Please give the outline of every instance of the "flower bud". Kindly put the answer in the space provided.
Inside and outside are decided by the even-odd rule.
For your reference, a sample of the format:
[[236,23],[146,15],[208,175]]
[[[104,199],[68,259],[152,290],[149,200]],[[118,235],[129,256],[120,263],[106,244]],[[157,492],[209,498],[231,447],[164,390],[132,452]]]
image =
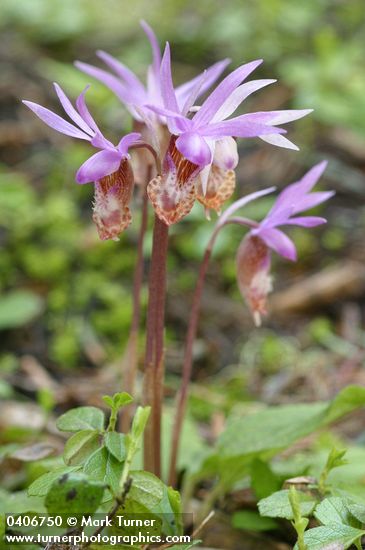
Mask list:
[[237,270],[237,279],[239,288],[242,295],[250,309],[256,326],[261,326],[261,315],[267,315],[267,295],[272,291],[272,279],[270,275],[270,252],[267,246],[259,237],[248,234],[242,241],[239,247],[236,258]]
[[132,169],[128,160],[124,159],[121,163],[119,168],[116,172],[104,177],[95,183],[95,189],[93,211],[93,220],[96,224],[100,239],[105,240],[109,239],[118,240],[119,234],[127,228],[131,222],[132,217],[130,212],[129,205],[132,196],[134,184],[134,178]]

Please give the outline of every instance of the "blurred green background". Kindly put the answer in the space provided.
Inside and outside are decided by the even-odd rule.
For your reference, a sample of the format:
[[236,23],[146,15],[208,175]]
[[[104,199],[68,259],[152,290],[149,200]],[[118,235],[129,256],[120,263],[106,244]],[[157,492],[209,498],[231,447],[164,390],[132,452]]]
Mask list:
[[[32,392],[17,373],[25,357],[32,357],[56,378],[119,362],[127,339],[131,310],[131,290],[139,216],[137,206],[133,211],[134,223],[118,242],[100,242],[91,220],[92,186],[75,186],[73,173],[88,156],[87,145],[50,131],[20,104],[21,98],[38,102],[61,113],[51,82],[56,80],[74,98],[90,79],[72,67],[75,59],[100,65],[94,51],[101,48],[118,57],[143,78],[152,53],[138,21],[143,17],[156,30],[162,46],[167,39],[172,45],[175,83],[180,83],[222,57],[232,57],[232,67],[262,57],[265,61],[253,78],[278,78],[278,83],[256,94],[244,107],[250,110],[293,108],[315,108],[313,115],[289,126],[289,136],[302,148],[298,153],[247,140],[240,142],[241,161],[238,171],[238,195],[273,184],[281,187],[300,177],[309,166],[326,157],[330,165],[320,186],[337,190],[336,198],[319,211],[330,219],[328,226],[310,231],[295,230],[291,232],[299,248],[299,263],[294,265],[275,258],[275,286],[278,291],[310,277],[314,272],[338,271],[353,261],[363,265],[364,256],[365,200],[365,25],[363,0],[227,0],[133,0],[1,0],[0,7],[1,42],[0,46],[1,94],[0,153],[0,369],[5,376],[0,387],[2,396],[11,396],[14,385],[23,392]],[[326,362],[343,364],[345,340],[357,354],[365,342],[362,326],[364,278],[360,268],[358,279],[338,284],[331,298],[288,311],[276,305],[264,331],[258,337],[236,287],[234,255],[241,237],[241,229],[231,228],[220,238],[209,273],[196,355],[195,379],[205,378],[231,364],[244,364],[247,371],[259,364],[269,376],[296,365],[300,377],[308,372],[309,365],[328,369]],[[197,266],[212,227],[198,205],[186,220],[172,229],[169,278],[167,367],[172,377],[179,372],[185,331]],[[132,127],[128,114],[110,91],[93,81],[87,103],[111,141]],[[272,199],[262,199],[249,213],[258,217],[265,214]],[[282,374],[263,389],[267,400],[283,382]],[[194,402],[197,414],[205,417],[205,406],[198,396]],[[256,375],[252,375],[247,389],[252,393],[259,391]],[[233,398],[238,392],[234,374],[232,385]],[[146,245],[147,260],[151,236],[149,232]]]

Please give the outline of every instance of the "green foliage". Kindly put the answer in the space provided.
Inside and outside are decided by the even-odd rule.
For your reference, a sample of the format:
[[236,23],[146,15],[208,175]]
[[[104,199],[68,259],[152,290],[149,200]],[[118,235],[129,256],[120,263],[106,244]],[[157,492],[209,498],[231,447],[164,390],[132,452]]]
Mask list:
[[281,450],[289,447],[297,440],[310,434],[347,414],[353,410],[365,405],[365,388],[354,386],[349,386],[340,392],[332,401],[307,404],[286,405],[269,407],[251,414],[247,414],[243,417],[234,415],[228,418],[227,424],[218,441],[217,448],[201,461],[200,470],[191,472],[191,477],[195,482],[206,477],[218,476],[223,491],[227,491],[236,483],[248,475],[254,461],[258,459],[266,461],[274,456]]
[[31,291],[19,290],[0,297],[0,330],[20,327],[28,323],[42,311],[43,302],[39,296]]
[[[281,490],[259,501],[258,506],[261,515],[273,518],[284,518],[290,520],[294,520],[295,518],[292,504],[290,498],[290,490]],[[315,508],[317,501],[314,497],[298,490],[296,493],[296,510],[299,510],[301,517],[305,517],[310,516]]]
[[81,430],[74,434],[67,442],[64,449],[64,460],[66,464],[71,466],[84,463],[86,459],[98,449],[99,445],[99,435],[98,431],[92,430]]
[[71,410],[61,416],[57,421],[57,427],[60,431],[71,432],[77,432],[83,430],[103,430],[105,422],[105,418],[103,412],[99,409],[95,407],[80,407]]
[[162,533],[174,535],[183,533],[181,500],[178,492],[166,486],[160,479],[148,472],[132,469],[132,463],[140,448],[141,440],[150,412],[149,407],[138,407],[134,416],[130,433],[123,434],[116,431],[116,416],[121,407],[131,403],[132,399],[127,393],[118,393],[111,397],[105,396],[104,401],[111,410],[111,421],[105,429],[105,416],[102,410],[95,407],[81,407],[72,409],[61,416],[56,423],[59,430],[72,433],[65,445],[63,457],[66,466],[60,467],[56,460],[53,469],[39,476],[28,488],[28,498],[22,497],[32,508],[34,499],[52,514],[92,514],[97,511],[106,513],[108,509],[121,503],[120,513],[125,515],[138,513],[147,514],[156,520],[156,534]]
[[95,513],[101,503],[105,489],[105,485],[89,478],[84,475],[76,473],[64,474],[64,475],[53,483],[47,493],[45,500],[45,505],[49,514],[81,514],[91,514]]

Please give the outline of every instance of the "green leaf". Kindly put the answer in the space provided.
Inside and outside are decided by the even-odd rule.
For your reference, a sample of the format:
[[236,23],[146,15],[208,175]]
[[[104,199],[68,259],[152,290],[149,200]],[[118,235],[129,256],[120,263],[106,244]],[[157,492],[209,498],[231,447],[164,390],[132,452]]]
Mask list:
[[234,513],[232,519],[232,526],[239,529],[251,531],[264,531],[273,530],[277,529],[278,525],[274,520],[268,517],[264,517],[260,516],[258,512],[249,510],[245,510]]
[[28,488],[28,496],[45,496],[53,483],[65,474],[73,472],[77,470],[77,468],[63,467],[50,472],[45,473],[36,479]]
[[365,508],[364,504],[357,503],[355,502],[351,502],[347,501],[346,504],[348,509],[352,516],[354,516],[361,524],[365,524]]
[[154,474],[144,471],[132,471],[131,473],[132,483],[131,488],[128,494],[128,499],[133,500],[141,504],[149,510],[151,511],[159,505],[164,495],[164,485]]
[[105,445],[108,450],[119,462],[123,462],[125,460],[126,454],[125,435],[120,433],[114,432],[108,432],[105,436]]
[[333,401],[308,404],[300,404],[269,407],[261,411],[242,417],[228,419],[227,427],[220,437],[218,444],[221,457],[245,457],[254,456],[268,457],[272,456],[282,449],[288,447],[297,440],[328,424],[355,409],[365,405],[365,388],[350,386],[341,391]]
[[[259,511],[262,516],[266,516],[274,518],[279,517],[279,518],[294,519],[291,505],[289,499],[289,490],[281,490],[258,502]],[[309,495],[300,491],[297,491],[297,496],[300,507],[301,516],[305,517],[311,515],[317,503],[315,499]]]
[[42,312],[43,304],[43,300],[36,294],[32,292],[24,290],[16,290],[0,297],[0,330],[16,328],[25,325]]
[[83,464],[87,458],[97,450],[99,446],[99,432],[94,430],[83,430],[74,434],[66,443],[63,455],[65,463],[70,466]]
[[0,514],[4,514],[9,513],[14,514],[18,514],[30,512],[39,513],[44,513],[46,510],[44,504],[44,499],[38,497],[28,496],[26,491],[19,491],[11,494],[5,491],[0,489]]
[[119,484],[123,467],[123,464],[116,459],[104,446],[92,454],[88,459],[84,465],[84,471],[92,480],[101,481],[110,486],[113,492],[116,493],[119,491]]
[[281,481],[273,472],[267,462],[265,462],[260,459],[255,459],[251,466],[251,486],[257,498],[260,499],[264,498],[279,490],[281,486]]
[[103,396],[104,401],[110,408],[118,410],[124,406],[133,402],[133,397],[129,394],[126,392],[115,393],[112,397],[110,396]]
[[[353,527],[337,523],[334,523],[307,530],[304,535],[304,541],[309,550],[324,550],[328,546],[335,543],[343,545],[343,550],[350,548],[352,544],[365,534],[365,531],[353,528]],[[298,550],[297,544],[293,549]]]
[[45,504],[49,514],[65,514],[69,515],[76,514],[83,514],[83,515],[95,513],[99,506],[102,500],[105,488],[105,484],[97,481],[92,481],[82,474],[69,473],[63,476],[52,484],[46,496]]
[[84,430],[104,430],[105,419],[104,414],[99,408],[88,406],[71,409],[60,417],[58,419],[56,423],[57,427],[60,431],[73,432]]
[[316,508],[314,515],[323,525],[327,525],[335,523],[341,523],[346,525],[350,525],[354,527],[360,527],[356,523],[344,501],[339,497],[331,497],[323,500]]

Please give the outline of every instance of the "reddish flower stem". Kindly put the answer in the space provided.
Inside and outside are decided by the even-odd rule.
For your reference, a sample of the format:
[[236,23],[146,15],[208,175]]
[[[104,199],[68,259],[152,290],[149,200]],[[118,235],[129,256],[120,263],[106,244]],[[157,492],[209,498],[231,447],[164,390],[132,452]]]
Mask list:
[[163,391],[164,366],[163,362],[164,348],[164,330],[166,287],[166,270],[168,243],[168,226],[155,216],[152,251],[149,279],[149,298],[147,314],[144,395],[145,405],[152,406],[151,416],[146,428],[144,438],[144,468],[160,477],[161,473],[161,426]]
[[[135,382],[138,365],[138,336],[141,313],[141,290],[143,281],[144,261],[143,252],[144,240],[147,227],[148,215],[148,199],[145,187],[142,191],[142,204],[141,221],[137,246],[137,256],[134,276],[132,297],[133,309],[129,338],[122,362],[123,368],[123,390],[134,396]],[[123,412],[120,418],[120,430],[126,434],[129,430],[134,409],[133,404],[123,408]],[[146,176],[147,183],[150,179],[150,167]]]

